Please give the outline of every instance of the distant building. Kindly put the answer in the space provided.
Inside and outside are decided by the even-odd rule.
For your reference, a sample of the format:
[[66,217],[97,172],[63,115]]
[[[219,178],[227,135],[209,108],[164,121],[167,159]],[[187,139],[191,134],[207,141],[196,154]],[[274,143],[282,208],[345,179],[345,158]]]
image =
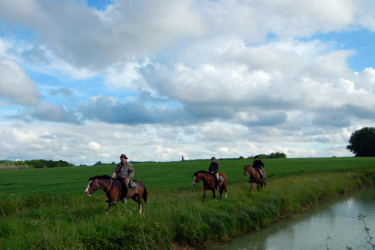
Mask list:
[[182,156],[182,161],[184,161],[184,156]]

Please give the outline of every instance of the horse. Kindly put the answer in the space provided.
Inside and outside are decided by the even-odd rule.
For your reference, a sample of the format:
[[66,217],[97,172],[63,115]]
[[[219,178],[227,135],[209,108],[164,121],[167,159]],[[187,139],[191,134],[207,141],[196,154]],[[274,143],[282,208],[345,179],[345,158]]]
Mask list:
[[100,189],[107,194],[108,200],[107,199],[108,207],[110,208],[115,205],[114,202],[120,201],[124,191],[127,191],[126,199],[130,198],[137,202],[139,206],[139,211],[141,215],[143,206],[142,203],[142,199],[147,205],[147,189],[142,181],[133,181],[137,187],[132,189],[125,190],[123,189],[127,189],[121,180],[114,179],[106,174],[101,176],[97,176],[89,178],[89,182],[87,187],[84,192],[89,198],[96,190]]
[[[204,185],[203,184],[204,193],[202,202],[204,203],[206,195],[207,190],[212,190],[214,200],[217,201],[215,193],[216,183],[213,175],[210,173],[206,171],[198,171],[194,173],[193,178],[194,178],[193,182],[193,186],[196,186],[200,180],[202,180]],[[219,182],[219,188],[220,198],[222,198],[222,194],[225,189],[225,198],[227,198],[227,177],[225,174],[221,173],[218,175],[223,178],[223,179],[224,180]]]
[[257,170],[250,165],[248,165],[244,167],[244,174],[245,176],[250,175],[250,180],[249,178],[250,186],[250,193],[252,190],[252,183],[257,183],[257,187],[258,191],[260,191],[259,186],[263,187],[263,184],[264,184],[264,188],[266,188],[266,179],[267,175],[264,169],[260,170],[263,171],[264,183],[262,182],[262,179],[260,175]]

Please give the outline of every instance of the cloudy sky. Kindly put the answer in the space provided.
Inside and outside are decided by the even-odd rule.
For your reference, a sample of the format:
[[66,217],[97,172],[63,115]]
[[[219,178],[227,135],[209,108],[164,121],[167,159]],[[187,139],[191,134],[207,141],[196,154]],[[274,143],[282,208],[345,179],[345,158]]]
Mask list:
[[0,0],[0,159],[62,159],[76,164],[117,161],[120,153],[126,153],[131,160],[179,160],[183,154],[186,159],[248,156],[260,153],[283,152],[289,157],[327,157],[352,155],[345,148],[352,132],[364,126],[373,126],[375,117],[375,2],[371,0],[242,0],[215,1],[211,0],[122,0]]

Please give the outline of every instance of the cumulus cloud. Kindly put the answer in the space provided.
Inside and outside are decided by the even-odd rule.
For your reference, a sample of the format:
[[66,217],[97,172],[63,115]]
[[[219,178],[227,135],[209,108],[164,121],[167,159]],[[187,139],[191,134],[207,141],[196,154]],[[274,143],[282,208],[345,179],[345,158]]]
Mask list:
[[176,108],[171,108],[154,106],[150,106],[137,102],[130,102],[122,103],[117,98],[106,96],[96,96],[91,98],[88,103],[82,103],[77,107],[77,111],[81,114],[83,120],[89,120],[100,121],[108,123],[115,123],[135,125],[140,124],[151,124],[160,123],[177,122],[181,119],[184,119],[186,115],[183,110]]
[[185,127],[145,125],[135,126],[130,126],[118,124],[90,123],[85,126],[64,125],[60,124],[53,126],[45,126],[41,123],[19,123],[15,126],[1,122],[0,133],[2,140],[0,144],[0,158],[17,159],[33,159],[37,157],[57,160],[61,159],[76,163],[92,164],[98,161],[107,162],[117,161],[120,154],[125,152],[130,160],[180,160],[182,155],[190,159],[203,158],[208,158],[214,155],[219,158],[244,156],[281,151],[287,153],[288,157],[325,156],[340,156],[349,154],[345,148],[347,141],[343,131],[336,131],[334,135],[341,139],[333,145],[327,143],[320,149],[306,149],[313,144],[313,140],[309,139],[303,142],[293,141],[286,145],[283,141],[283,136],[279,133],[280,137],[276,138],[272,132],[261,134],[255,130],[250,129],[244,126],[218,122],[207,123],[202,126],[191,125]]
[[[319,1],[309,0],[302,3],[297,0],[281,1],[283,2],[265,1],[260,2],[227,0],[223,1],[165,1],[155,0],[151,2],[142,0],[135,3],[131,1],[117,1],[101,11],[86,5],[84,1],[28,1],[27,4],[19,0],[2,2],[0,6],[0,20],[12,24],[17,23],[28,27],[36,34],[39,39],[23,53],[24,57],[42,63],[49,64],[77,77],[88,77],[109,71],[109,82],[117,69],[115,65],[130,62],[150,55],[153,57],[168,50],[178,50],[185,46],[190,47],[192,42],[205,41],[209,44],[213,40],[230,38],[243,39],[248,44],[258,44],[264,42],[268,34],[272,33],[279,37],[309,37],[318,33],[374,27],[375,20],[371,10],[375,8],[373,3],[365,0],[359,1],[341,1],[337,0]],[[131,70],[127,70],[128,78],[132,75]]]
[[138,123],[154,123],[155,119],[153,115],[144,105],[132,102],[124,104],[118,101],[116,98],[104,96],[91,97],[89,103],[85,104],[82,103],[79,108],[79,112],[83,115],[84,119],[93,120],[97,120],[106,122],[111,123],[137,124]]
[[41,104],[31,108],[29,108],[25,111],[21,111],[16,115],[12,118],[22,119],[20,120],[30,121],[34,119],[42,121],[53,122],[63,123],[82,124],[82,122],[74,110],[67,108],[60,104],[53,105],[49,103],[41,103]]
[[12,103],[22,105],[34,105],[38,104],[41,100],[41,96],[37,90],[35,82],[28,76],[20,65],[16,62],[7,58],[3,57],[0,60],[0,76],[1,74],[0,82],[0,98],[4,98]]
[[100,11],[85,5],[84,1],[70,1],[30,1],[25,5],[23,1],[10,1],[1,3],[0,14],[2,20],[11,23],[19,23],[29,27],[40,37],[42,42],[54,55],[75,66],[98,69],[121,61],[128,55],[141,55],[146,52],[152,52],[171,44],[177,39],[193,37],[201,33],[203,25],[197,12],[191,6],[191,1],[160,1],[156,0],[151,3],[147,1],[118,1],[113,5],[109,6],[105,11]]
[[[250,126],[279,125],[287,122],[288,112],[301,111],[300,115],[313,118],[311,123],[322,126],[329,125],[342,127],[349,126],[353,116],[371,119],[371,112],[369,108],[375,106],[375,99],[372,90],[373,82],[372,69],[367,69],[362,72],[355,72],[349,68],[347,61],[353,52],[344,50],[336,50],[328,44],[317,41],[304,42],[289,39],[271,42],[265,45],[257,46],[246,46],[242,40],[230,40],[215,47],[198,46],[194,48],[197,57],[193,58],[185,57],[183,62],[177,62],[169,64],[150,64],[141,69],[142,76],[158,95],[180,102],[186,111],[196,118],[216,118],[241,122]],[[364,84],[363,79],[369,82]]]
[[[374,122],[375,92],[375,69],[369,67],[358,73],[351,69],[347,63],[358,51],[343,48],[338,43],[309,38],[316,34],[347,31],[365,28],[375,31],[374,3],[368,0],[354,1],[329,0],[325,1],[241,1],[232,0],[218,1],[117,1],[101,10],[88,6],[85,1],[17,1],[0,2],[0,21],[6,27],[16,24],[27,28],[31,35],[17,40],[0,40],[0,97],[10,103],[29,106],[18,110],[16,117],[31,122],[0,129],[0,134],[7,143],[0,144],[2,155],[14,155],[10,145],[17,146],[23,141],[29,144],[20,148],[49,157],[54,153],[62,158],[81,163],[92,159],[106,161],[119,154],[113,144],[113,139],[126,143],[135,160],[145,159],[174,160],[183,155],[187,158],[203,158],[218,154],[222,157],[245,156],[276,151],[286,152],[290,157],[345,155],[345,144],[352,130]],[[46,96],[43,103],[34,83],[23,69],[58,78],[62,82],[70,84],[44,88]],[[73,84],[79,95],[74,96],[70,88]],[[80,81],[71,80],[91,78],[82,86]],[[56,103],[67,98],[70,102]],[[44,87],[50,83],[46,81],[40,84]]]

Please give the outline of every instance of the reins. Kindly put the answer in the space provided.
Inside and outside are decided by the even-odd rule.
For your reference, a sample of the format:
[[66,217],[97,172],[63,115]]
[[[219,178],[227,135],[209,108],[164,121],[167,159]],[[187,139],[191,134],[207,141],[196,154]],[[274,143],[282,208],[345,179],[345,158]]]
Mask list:
[[107,191],[104,192],[107,193],[110,189],[113,183],[113,179],[111,179],[110,185]]
[[[108,192],[110,189],[113,183],[113,179],[112,178],[109,185],[109,189],[108,187],[107,191],[105,191],[102,189],[105,193],[109,193]],[[98,199],[102,199],[100,198],[104,195],[103,194],[99,196]],[[98,183],[97,185],[100,187]],[[121,185],[120,186],[121,188]]]

